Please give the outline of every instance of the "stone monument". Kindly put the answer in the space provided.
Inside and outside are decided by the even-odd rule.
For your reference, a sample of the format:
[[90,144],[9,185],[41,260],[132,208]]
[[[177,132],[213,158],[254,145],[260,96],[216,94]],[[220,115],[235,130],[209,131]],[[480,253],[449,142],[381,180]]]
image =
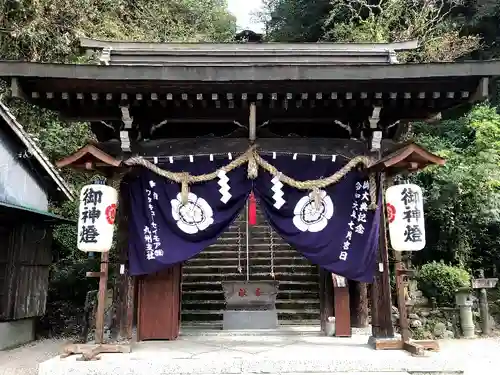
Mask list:
[[222,284],[226,304],[226,308],[223,314],[223,330],[262,329],[276,329],[278,326],[278,317],[275,303],[279,284],[277,281],[224,281]]

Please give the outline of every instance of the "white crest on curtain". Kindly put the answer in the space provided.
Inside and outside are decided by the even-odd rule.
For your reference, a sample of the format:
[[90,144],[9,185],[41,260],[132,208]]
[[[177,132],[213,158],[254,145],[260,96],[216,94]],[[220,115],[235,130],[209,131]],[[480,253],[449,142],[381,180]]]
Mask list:
[[300,199],[294,209],[294,214],[293,223],[301,232],[320,232],[327,226],[328,222],[332,217],[334,212],[334,207],[331,199],[324,190],[320,190],[319,193],[320,200],[318,206],[316,203],[312,192]]
[[212,209],[206,200],[190,192],[188,195],[188,201],[184,205],[182,202],[181,193],[177,194],[176,199],[171,199],[172,215],[173,219],[176,220],[177,225],[184,233],[193,234],[206,229],[214,222]]

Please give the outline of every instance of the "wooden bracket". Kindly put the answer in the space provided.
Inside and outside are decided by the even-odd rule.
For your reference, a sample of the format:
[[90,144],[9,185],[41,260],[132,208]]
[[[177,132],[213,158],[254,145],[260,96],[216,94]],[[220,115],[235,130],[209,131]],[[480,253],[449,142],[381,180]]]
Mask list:
[[106,276],[106,274],[102,272],[86,272],[86,277],[93,278],[99,278],[103,276]]
[[416,275],[416,270],[408,269],[397,269],[396,271],[398,275],[405,276],[409,277],[412,276]]
[[101,358],[97,355],[104,353],[131,353],[131,348],[130,344],[69,344],[64,347],[60,358],[66,358],[72,355],[78,354],[82,354],[82,357],[76,359],[79,361],[85,361],[98,360]]
[[404,350],[415,356],[423,356],[426,350],[435,352],[439,351],[439,342],[432,340],[414,340],[406,342],[400,339],[395,339],[391,340],[385,339],[375,339],[373,342],[374,350]]

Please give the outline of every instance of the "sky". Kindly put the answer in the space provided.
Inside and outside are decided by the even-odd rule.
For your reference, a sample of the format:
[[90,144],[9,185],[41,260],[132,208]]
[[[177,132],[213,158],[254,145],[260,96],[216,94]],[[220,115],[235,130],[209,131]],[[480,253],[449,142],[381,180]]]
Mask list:
[[254,11],[259,10],[262,5],[262,0],[228,0],[228,8],[231,13],[237,18],[237,24],[240,29],[248,29],[252,30],[256,32],[263,32],[264,28],[263,24],[256,24],[251,22],[251,13]]

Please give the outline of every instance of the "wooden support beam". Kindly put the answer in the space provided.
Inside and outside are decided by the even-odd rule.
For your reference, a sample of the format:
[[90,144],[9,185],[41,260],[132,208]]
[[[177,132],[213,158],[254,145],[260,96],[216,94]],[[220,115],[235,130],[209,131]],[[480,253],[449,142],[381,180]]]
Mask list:
[[88,277],[99,277],[98,303],[97,307],[96,318],[96,323],[95,338],[96,344],[103,344],[104,340],[104,322],[105,308],[107,296],[108,269],[109,267],[109,252],[102,252],[101,255],[100,272],[87,272],[86,275]]
[[[379,242],[378,261],[378,269],[376,273],[375,280],[372,286],[372,336],[375,338],[390,338],[394,337],[394,329],[392,323],[392,306],[390,284],[389,265],[385,216],[385,203],[383,198],[381,203],[384,209],[381,210],[380,233]],[[384,181],[383,177],[381,187],[384,188]]]
[[399,315],[400,316],[399,321],[401,335],[403,342],[407,343],[410,339],[410,337],[407,312],[404,287],[403,276],[404,265],[403,265],[401,252],[394,251],[396,276],[396,284],[397,296]]
[[379,339],[373,341],[373,345],[374,349],[379,350],[403,350],[407,351],[413,355],[418,356],[422,356],[425,350],[438,352],[440,350],[438,341],[428,340],[417,340],[406,342],[404,342],[400,339],[393,339],[389,340]]
[[101,261],[99,281],[98,301],[96,317],[96,321],[95,342],[98,344],[103,344],[104,340],[104,320],[107,292],[109,252],[102,252],[101,255]]
[[117,261],[120,263],[119,272],[116,276],[115,290],[113,303],[114,309],[113,333],[119,341],[132,342],[132,337],[135,302],[135,291],[136,279],[130,275],[127,267],[128,261],[128,218],[130,214],[129,200],[125,198],[128,196],[128,183],[120,180],[120,192],[117,216],[117,236],[116,240],[117,244]]
[[368,327],[369,323],[368,318],[368,300],[367,285],[368,284],[354,281],[349,281],[350,291],[350,298],[351,304],[350,308],[351,318],[351,327],[361,328]]
[[63,349],[60,358],[66,358],[72,355],[78,354],[82,354],[83,357],[76,359],[81,361],[98,360],[101,358],[97,354],[106,353],[130,353],[131,349],[130,345],[126,344],[67,344]]

